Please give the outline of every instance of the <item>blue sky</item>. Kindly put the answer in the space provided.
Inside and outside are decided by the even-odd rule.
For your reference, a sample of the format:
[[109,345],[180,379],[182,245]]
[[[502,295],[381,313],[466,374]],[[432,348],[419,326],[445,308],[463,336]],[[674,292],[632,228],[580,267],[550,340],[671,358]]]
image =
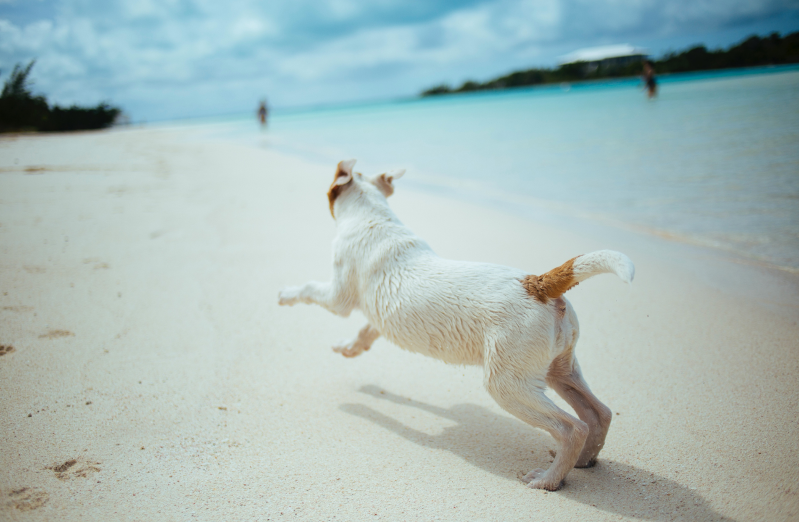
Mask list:
[[712,47],[727,46],[751,34],[799,31],[799,0],[426,0],[290,0],[286,1],[220,0],[0,0],[0,67],[3,81],[15,63],[38,59],[32,75],[36,91],[61,104],[95,104],[105,99],[121,107],[137,122],[237,113],[254,110],[259,99],[266,96],[273,107],[288,107],[412,96],[428,87],[444,82],[456,85],[467,79],[484,80],[516,70],[538,66],[553,66],[559,56],[583,47],[625,43],[649,48],[655,56],[700,42]]

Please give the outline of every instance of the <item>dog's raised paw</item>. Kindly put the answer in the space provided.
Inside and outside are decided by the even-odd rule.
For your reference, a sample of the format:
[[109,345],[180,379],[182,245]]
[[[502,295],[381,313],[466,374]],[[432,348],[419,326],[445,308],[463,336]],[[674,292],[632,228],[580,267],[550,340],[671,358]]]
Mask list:
[[291,306],[296,304],[298,297],[298,293],[297,289],[293,288],[285,288],[279,292],[278,299],[278,304],[281,306]]
[[342,341],[334,345],[332,348],[333,352],[339,353],[345,357],[351,358],[356,357],[369,349],[356,340],[348,340],[346,341]]

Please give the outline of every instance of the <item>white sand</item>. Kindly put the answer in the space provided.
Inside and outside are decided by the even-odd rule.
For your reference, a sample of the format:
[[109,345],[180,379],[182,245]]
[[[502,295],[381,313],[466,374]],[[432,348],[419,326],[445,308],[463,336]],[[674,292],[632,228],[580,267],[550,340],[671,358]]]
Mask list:
[[776,278],[745,266],[736,268],[712,254],[680,254],[681,247],[558,230],[485,208],[407,190],[400,182],[392,203],[399,216],[442,256],[506,264],[541,273],[577,254],[600,248],[622,249],[636,261],[637,275],[632,289],[607,275],[585,282],[568,294],[582,323],[577,353],[592,390],[616,413],[599,465],[570,473],[561,492],[529,490],[517,477],[536,467],[548,467],[554,440],[503,412],[483,390],[481,369],[455,367],[405,352],[380,339],[370,352],[350,361],[330,351],[331,343],[356,332],[363,318],[340,319],[317,307],[278,308],[275,298],[281,286],[329,277],[333,226],[324,196],[335,166],[310,164],[267,151],[217,143],[189,143],[173,130],[128,131],[0,139],[0,343],[15,350],[0,357],[0,520],[619,520],[797,520],[799,516],[799,335],[795,277]]

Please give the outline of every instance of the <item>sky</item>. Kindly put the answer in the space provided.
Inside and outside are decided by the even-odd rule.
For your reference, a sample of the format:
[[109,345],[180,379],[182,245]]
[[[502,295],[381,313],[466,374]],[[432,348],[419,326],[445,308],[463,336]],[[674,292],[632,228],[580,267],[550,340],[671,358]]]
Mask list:
[[655,56],[701,43],[711,48],[726,47],[752,34],[785,33],[799,30],[799,0],[271,0],[0,0],[0,81],[5,81],[14,64],[37,60],[31,76],[35,92],[45,94],[51,103],[93,105],[105,100],[123,109],[134,122],[155,121],[254,112],[260,99],[266,98],[273,109],[380,100],[413,96],[427,88],[444,83],[456,86],[468,79],[483,81],[520,69],[555,66],[559,57],[580,48],[625,43],[646,48]]

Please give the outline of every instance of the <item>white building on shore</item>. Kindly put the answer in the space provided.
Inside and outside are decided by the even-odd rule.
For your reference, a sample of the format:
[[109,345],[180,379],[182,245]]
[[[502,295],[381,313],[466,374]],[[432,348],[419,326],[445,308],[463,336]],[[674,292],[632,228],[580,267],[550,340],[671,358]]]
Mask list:
[[626,65],[632,62],[639,62],[648,57],[648,49],[636,47],[626,44],[604,46],[580,49],[560,57],[559,65],[565,65],[575,63],[585,63],[587,72],[592,72],[600,67],[615,66],[621,66]]

